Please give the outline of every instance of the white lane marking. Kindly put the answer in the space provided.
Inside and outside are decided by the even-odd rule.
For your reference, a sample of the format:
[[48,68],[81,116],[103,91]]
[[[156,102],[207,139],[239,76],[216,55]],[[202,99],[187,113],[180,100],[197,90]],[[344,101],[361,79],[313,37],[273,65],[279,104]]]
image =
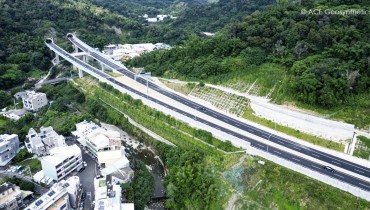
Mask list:
[[300,160],[293,157],[292,158],[292,159],[297,161],[300,162]]
[[360,183],[359,184],[366,187],[368,187],[370,186]]
[[257,143],[257,145],[264,148],[264,145],[260,144]]
[[360,170],[354,169],[356,171],[361,173],[365,173],[364,172]]
[[281,154],[281,153],[275,150],[272,152],[278,153],[276,154]]
[[314,165],[310,165],[313,167],[318,169],[322,169],[319,167]]
[[344,177],[338,174],[334,174],[334,175],[339,177],[344,178]]
[[[343,163],[346,164],[347,164],[359,169],[364,170],[365,169],[366,171],[370,172],[370,169],[366,168],[365,167],[364,169],[359,167],[355,165],[351,164],[351,162],[347,162],[347,163],[341,160],[337,159],[335,160]],[[323,154],[319,154],[321,155],[332,159],[332,157],[327,156],[324,152]],[[311,151],[312,154],[317,152],[315,152],[315,151]]]
[[321,157],[313,153],[311,154],[316,157]]
[[341,164],[337,162],[332,160],[331,162],[336,164],[341,165]]
[[293,147],[296,149],[301,150],[301,148],[297,147]]

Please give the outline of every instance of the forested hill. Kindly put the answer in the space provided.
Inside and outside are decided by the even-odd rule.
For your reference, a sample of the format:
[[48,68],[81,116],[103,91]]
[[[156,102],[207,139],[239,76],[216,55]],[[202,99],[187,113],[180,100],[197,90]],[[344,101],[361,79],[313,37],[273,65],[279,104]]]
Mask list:
[[124,0],[126,1],[118,0],[88,0],[93,4],[109,9],[109,10],[117,12],[122,15],[136,19],[140,16],[147,14],[151,16],[157,15],[166,10],[169,12],[167,9],[173,6],[186,4],[201,3],[206,3],[208,0],[184,0],[180,1],[176,0]]
[[243,17],[256,11],[260,11],[264,10],[265,6],[275,4],[276,0],[220,0],[215,3],[207,4],[191,4],[186,7],[179,15],[176,20],[172,23],[172,27],[177,29],[188,30],[196,32],[206,31],[209,32],[216,32],[228,24],[241,21]]
[[[307,105],[325,108],[325,109],[338,107],[342,105],[361,106],[364,111],[370,112],[369,96],[370,92],[370,45],[369,41],[370,33],[370,15],[326,15],[300,14],[303,9],[307,11],[317,8],[334,10],[359,9],[369,9],[369,1],[355,1],[356,4],[342,5],[342,1],[330,1],[330,6],[307,1],[311,5],[303,5],[283,4],[276,6],[271,6],[265,11],[256,12],[246,17],[244,21],[227,26],[215,38],[195,37],[180,47],[167,51],[150,53],[128,62],[129,65],[139,66],[143,65],[155,75],[175,76],[183,79],[196,80],[202,79],[210,82],[223,83],[231,77],[238,78],[246,74],[254,74],[258,71],[263,72],[264,68],[257,68],[266,64],[277,64],[285,70],[273,95],[277,101],[293,100]],[[265,79],[261,77],[255,77],[251,82],[258,78],[257,83]],[[363,118],[365,112],[356,117]]]
[[61,38],[65,36],[67,32],[76,32],[85,40],[95,46],[100,47],[114,40],[118,40],[119,36],[115,32],[112,26],[123,29],[130,23],[124,17],[117,15],[82,1],[66,0],[0,0],[0,89],[8,89],[20,84],[29,76],[36,76],[47,70],[50,66],[50,53],[43,43],[46,37],[50,37],[59,38],[59,42],[63,41]]

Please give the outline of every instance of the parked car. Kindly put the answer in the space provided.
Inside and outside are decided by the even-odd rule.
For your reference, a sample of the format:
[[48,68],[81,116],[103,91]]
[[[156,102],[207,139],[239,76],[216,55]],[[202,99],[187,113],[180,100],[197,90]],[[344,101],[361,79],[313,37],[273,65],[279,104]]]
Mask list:
[[87,164],[84,160],[83,162],[83,166],[86,167],[87,167]]
[[77,172],[81,172],[85,170],[85,167],[83,167]]
[[86,192],[83,192],[81,196],[81,201],[84,201],[86,197]]

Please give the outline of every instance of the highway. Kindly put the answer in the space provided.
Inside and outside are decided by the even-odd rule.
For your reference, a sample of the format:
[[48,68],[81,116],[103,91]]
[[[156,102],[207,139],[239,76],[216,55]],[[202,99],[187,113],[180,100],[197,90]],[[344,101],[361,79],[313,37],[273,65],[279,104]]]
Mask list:
[[265,144],[218,125],[202,118],[201,118],[156,99],[126,85],[118,81],[114,78],[93,67],[74,57],[56,45],[52,42],[45,41],[45,43],[48,47],[59,55],[75,65],[82,67],[81,69],[97,78],[102,81],[106,81],[109,83],[117,85],[126,90],[142,97],[160,105],[166,108],[200,122],[213,128],[229,134],[234,136],[245,141],[250,142],[251,146],[258,149],[269,153],[276,156],[280,157],[297,164],[310,169],[334,178],[341,181],[352,185],[362,189],[370,192],[370,183],[347,174],[339,171],[333,173],[323,169],[323,166],[307,159],[301,157],[279,149]]
[[[361,165],[352,162],[306,146],[265,131],[228,116],[212,109],[206,109],[208,108],[201,109],[202,105],[163,88],[141,77],[136,77],[136,81],[162,94],[187,106],[230,125],[277,144],[293,150],[339,167],[366,177],[370,178],[370,169]],[[87,45],[72,34],[68,34],[67,37],[72,43],[85,52],[90,54],[94,58],[109,67],[116,70],[132,79],[135,79],[135,74],[127,69],[124,65],[114,61],[101,53],[90,47],[91,48],[86,47]]]

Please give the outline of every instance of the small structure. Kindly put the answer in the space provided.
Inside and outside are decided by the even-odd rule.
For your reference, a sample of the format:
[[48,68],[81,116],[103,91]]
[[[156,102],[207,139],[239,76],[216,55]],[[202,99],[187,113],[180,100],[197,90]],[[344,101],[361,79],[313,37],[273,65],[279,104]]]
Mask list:
[[119,132],[110,130],[106,130],[96,125],[95,123],[84,121],[75,125],[77,130],[71,133],[76,136],[78,141],[90,151],[93,156],[97,158],[98,164],[99,164],[105,167],[112,165],[117,161],[122,160],[122,156],[125,158],[124,152],[124,148],[121,144],[121,136]]
[[161,43],[151,44],[153,43],[142,43],[138,44],[123,44],[125,45],[117,44],[111,44],[104,47],[104,49],[103,53],[110,56],[113,59],[117,61],[125,60],[139,56],[143,54],[144,53],[150,52],[155,50],[166,49],[171,49],[171,46],[167,44]]
[[129,203],[123,204],[121,202],[121,189],[120,185],[113,182],[112,181],[110,176],[106,176],[108,177],[98,178],[94,178],[95,198],[95,206],[94,210],[98,210],[102,209],[107,210],[132,210],[134,209],[134,205],[133,203],[127,204]]
[[17,100],[20,99],[21,99],[27,96],[27,92],[23,91],[19,92],[18,92],[14,94],[14,96]]
[[148,23],[156,23],[161,22],[167,19],[175,19],[178,18],[171,15],[162,15],[160,14],[155,17],[150,17],[146,14],[144,14],[143,17]]
[[16,154],[19,148],[19,140],[18,135],[14,134],[9,135],[7,134],[2,134],[4,135],[0,135],[0,166],[3,166],[7,164]]
[[63,180],[53,185],[49,191],[44,194],[38,199],[27,207],[26,210],[47,210],[56,209],[60,210],[67,209],[65,210],[72,209],[77,209],[77,197],[79,190],[79,183],[80,185],[79,177],[73,176],[66,180]]
[[42,108],[44,106],[48,104],[48,101],[45,93],[41,93],[33,91],[26,91],[27,95],[26,96],[22,98],[23,105],[26,110],[35,112]]
[[56,181],[59,181],[69,174],[74,171],[80,170],[83,166],[82,154],[80,148],[76,145],[71,145],[73,146],[55,147],[49,150],[50,155],[41,158],[41,162],[42,168],[44,175],[51,178]]
[[18,110],[12,110],[6,111],[2,113],[3,116],[12,120],[18,121],[16,120],[18,120],[22,117],[26,115],[28,112],[24,109],[20,109]]
[[11,183],[6,182],[1,185],[0,186],[0,209],[3,210],[19,210],[23,203],[23,199],[22,192],[19,187]]
[[51,126],[47,127],[41,127],[40,129],[40,133],[38,133],[32,128],[30,128],[30,129],[27,136],[26,147],[29,152],[32,153],[39,155],[39,156],[47,154],[49,150],[55,147],[59,147],[66,146],[65,140],[64,136],[60,135],[55,132]]

